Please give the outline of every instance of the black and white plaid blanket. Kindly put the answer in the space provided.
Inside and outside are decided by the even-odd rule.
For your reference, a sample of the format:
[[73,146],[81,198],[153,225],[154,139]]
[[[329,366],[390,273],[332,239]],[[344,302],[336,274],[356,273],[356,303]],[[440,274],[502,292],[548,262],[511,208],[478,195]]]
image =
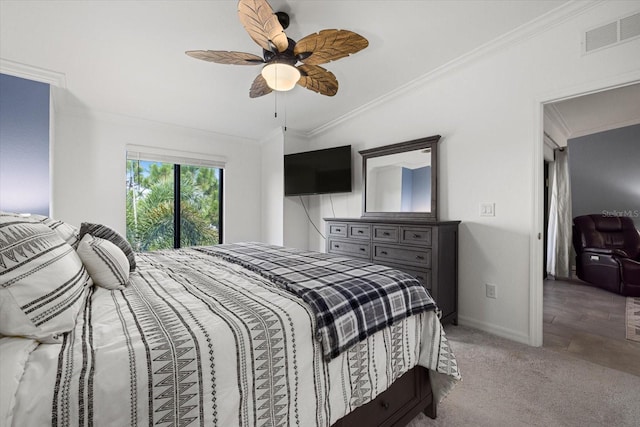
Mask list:
[[261,275],[286,290],[302,298],[312,309],[315,314],[317,325],[317,335],[322,344],[325,359],[330,360],[360,341],[390,325],[413,314],[436,309],[436,305],[425,289],[415,278],[398,270],[356,259],[328,254],[281,247],[257,243],[238,243],[193,249],[213,255],[242,266]]

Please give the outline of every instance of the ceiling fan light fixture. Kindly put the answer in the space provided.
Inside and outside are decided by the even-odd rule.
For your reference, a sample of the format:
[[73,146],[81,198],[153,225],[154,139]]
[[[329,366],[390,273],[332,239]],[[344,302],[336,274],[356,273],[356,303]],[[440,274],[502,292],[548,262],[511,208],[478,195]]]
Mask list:
[[[193,58],[222,64],[243,65],[251,65],[266,64],[259,75],[255,77],[249,91],[250,98],[258,98],[274,91],[288,91],[299,85],[314,92],[327,96],[335,96],[338,90],[338,82],[335,75],[319,65],[347,57],[369,46],[367,39],[349,30],[327,29],[305,36],[297,42],[287,37],[284,31],[289,25],[289,15],[284,12],[274,12],[267,0],[238,0],[238,18],[249,35],[263,50],[263,57],[244,52],[221,50],[193,50],[184,52]],[[296,67],[297,62],[303,63]]]
[[301,76],[300,71],[294,66],[287,63],[277,62],[273,62],[264,66],[261,73],[270,88],[277,91],[288,91],[294,88]]

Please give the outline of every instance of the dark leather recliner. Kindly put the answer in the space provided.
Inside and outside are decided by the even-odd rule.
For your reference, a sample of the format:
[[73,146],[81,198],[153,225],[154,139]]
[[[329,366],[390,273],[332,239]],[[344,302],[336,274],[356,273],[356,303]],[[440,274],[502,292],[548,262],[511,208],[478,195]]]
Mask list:
[[576,217],[573,221],[573,242],[576,253],[576,272],[579,278],[594,285],[625,296],[640,296],[640,235],[631,218],[592,214]]

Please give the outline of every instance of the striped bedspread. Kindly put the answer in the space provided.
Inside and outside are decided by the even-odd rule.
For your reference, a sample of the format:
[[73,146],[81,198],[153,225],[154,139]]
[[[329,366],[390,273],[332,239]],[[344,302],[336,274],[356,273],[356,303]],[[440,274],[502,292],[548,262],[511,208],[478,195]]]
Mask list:
[[237,243],[197,249],[254,271],[274,283],[302,298],[312,309],[316,318],[319,338],[323,346],[323,353],[327,360],[334,358],[343,351],[376,332],[410,315],[435,309],[435,304],[424,288],[414,277],[395,269],[352,258],[257,243]]
[[240,265],[195,249],[137,254],[137,267],[126,289],[113,291],[92,287],[74,328],[60,344],[39,344],[24,338],[1,338],[0,343],[3,375],[1,424],[13,425],[96,426],[329,426],[346,414],[371,400],[412,367],[419,364],[430,370],[435,395],[441,397],[460,379],[456,362],[434,311],[422,312],[397,321],[349,348],[328,362],[315,335],[316,319],[308,304],[262,275]]

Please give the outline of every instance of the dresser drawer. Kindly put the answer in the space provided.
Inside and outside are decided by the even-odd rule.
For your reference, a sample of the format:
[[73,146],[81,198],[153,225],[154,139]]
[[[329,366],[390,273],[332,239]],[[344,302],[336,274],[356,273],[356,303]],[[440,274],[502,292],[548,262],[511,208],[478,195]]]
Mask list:
[[330,223],[328,227],[329,231],[328,233],[330,237],[347,237],[347,224],[345,223]]
[[413,269],[405,267],[400,267],[399,269],[409,274],[417,279],[427,290],[431,291],[432,287],[431,280],[431,270],[427,269]]
[[432,246],[432,231],[431,227],[412,227],[400,226],[400,243],[407,244],[428,246]]
[[376,263],[397,269],[402,271],[416,278],[427,290],[431,291],[432,287],[431,269],[412,268],[405,265],[400,265],[383,261],[379,261]]
[[341,240],[330,240],[328,247],[328,252],[333,253],[362,258],[369,259],[371,254],[369,249],[371,248],[370,243],[366,242],[347,241]]
[[[375,217],[370,219],[364,218],[324,218],[326,242],[325,251],[342,256],[351,257],[392,267],[405,272],[417,278],[429,292],[442,312],[441,324],[451,323],[457,324],[458,274],[457,268],[458,234],[459,221],[448,221],[444,222],[408,220],[390,217],[389,220]],[[359,423],[355,425],[369,425]]]
[[399,228],[395,226],[373,225],[373,241],[390,242],[398,242]]
[[348,224],[348,237],[350,238],[366,240],[370,240],[371,234],[371,229],[370,225],[366,224],[365,225],[361,224]]
[[373,261],[383,261],[427,268],[431,268],[431,249],[425,248],[414,248],[380,244],[374,245]]

